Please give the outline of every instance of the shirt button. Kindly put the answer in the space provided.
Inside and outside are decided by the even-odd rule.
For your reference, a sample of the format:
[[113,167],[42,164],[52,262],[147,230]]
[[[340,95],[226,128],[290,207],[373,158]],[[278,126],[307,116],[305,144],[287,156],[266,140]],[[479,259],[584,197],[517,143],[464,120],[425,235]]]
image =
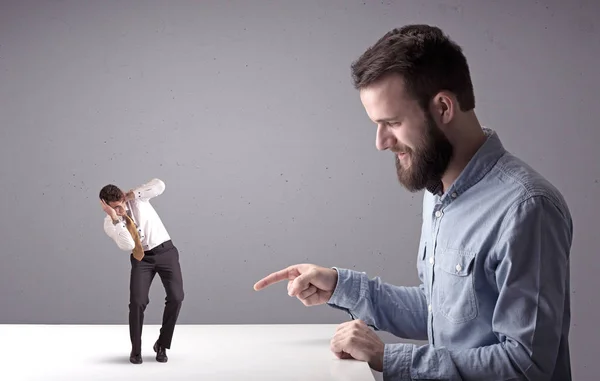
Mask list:
[[439,218],[442,216],[442,212],[438,210],[438,211],[435,212],[435,215],[438,219]]
[[434,257],[430,257],[429,259],[429,263],[433,265],[434,263]]
[[451,195],[452,198],[456,198],[457,197],[457,193],[455,192],[454,191]]
[[460,272],[462,268],[463,267],[459,264],[457,264],[456,267],[455,266],[457,272]]
[[430,303],[428,306],[428,311],[431,312],[432,311],[432,307]]

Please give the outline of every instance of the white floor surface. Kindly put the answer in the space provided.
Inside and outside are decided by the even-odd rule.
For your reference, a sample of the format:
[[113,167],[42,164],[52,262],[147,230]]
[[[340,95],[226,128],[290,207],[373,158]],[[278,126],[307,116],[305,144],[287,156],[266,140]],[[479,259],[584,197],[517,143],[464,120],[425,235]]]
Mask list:
[[130,341],[128,327],[124,325],[0,325],[0,337],[3,343],[0,347],[0,380],[7,381],[108,381],[235,380],[307,380],[372,381],[376,379],[366,363],[352,360],[339,360],[330,352],[329,343],[338,325],[177,325],[171,349],[166,352],[170,360],[166,363],[157,363],[152,347],[158,336],[159,325],[144,325],[142,348],[143,364],[135,365],[129,362]]

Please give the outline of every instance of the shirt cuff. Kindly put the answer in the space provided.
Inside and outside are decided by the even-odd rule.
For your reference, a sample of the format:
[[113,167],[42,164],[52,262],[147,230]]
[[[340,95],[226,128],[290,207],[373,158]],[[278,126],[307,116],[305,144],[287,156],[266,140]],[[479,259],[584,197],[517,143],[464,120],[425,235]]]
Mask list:
[[114,223],[114,222],[110,216],[108,216],[107,215],[105,224],[112,227],[115,229],[119,227],[126,228],[126,224],[124,218],[120,216],[117,216],[118,223]]
[[400,343],[398,344],[385,344],[384,348],[383,369],[383,379],[387,381],[408,381],[412,380],[411,375],[413,345],[411,344]]
[[367,289],[367,281],[366,274],[350,270],[333,267],[338,273],[337,283],[333,293],[328,302],[328,304],[334,306],[350,310],[354,310],[358,303],[361,297],[363,297]]

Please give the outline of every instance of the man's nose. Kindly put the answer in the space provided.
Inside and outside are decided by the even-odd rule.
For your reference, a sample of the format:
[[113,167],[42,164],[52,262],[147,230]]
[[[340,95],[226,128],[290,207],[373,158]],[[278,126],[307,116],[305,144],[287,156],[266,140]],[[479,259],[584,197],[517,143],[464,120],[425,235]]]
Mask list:
[[394,145],[394,137],[390,132],[388,128],[381,124],[379,124],[377,128],[376,141],[376,148],[381,151],[388,149]]

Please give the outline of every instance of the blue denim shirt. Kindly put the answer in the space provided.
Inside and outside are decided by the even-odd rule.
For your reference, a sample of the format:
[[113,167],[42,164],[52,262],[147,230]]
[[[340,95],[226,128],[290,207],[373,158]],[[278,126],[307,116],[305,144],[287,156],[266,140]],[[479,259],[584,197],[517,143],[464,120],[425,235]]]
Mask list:
[[452,186],[444,194],[424,192],[423,217],[417,264],[420,287],[400,287],[385,283],[378,277],[371,279],[364,273],[338,268],[338,283],[329,303],[332,307],[343,309],[378,330],[387,331],[401,338],[429,341],[423,346],[404,343],[385,345],[383,375],[385,380],[536,380],[569,381],[571,377],[568,337],[570,322],[569,259],[573,230],[571,216],[563,197],[555,187],[525,163],[506,151],[494,130],[484,129],[487,139]]

